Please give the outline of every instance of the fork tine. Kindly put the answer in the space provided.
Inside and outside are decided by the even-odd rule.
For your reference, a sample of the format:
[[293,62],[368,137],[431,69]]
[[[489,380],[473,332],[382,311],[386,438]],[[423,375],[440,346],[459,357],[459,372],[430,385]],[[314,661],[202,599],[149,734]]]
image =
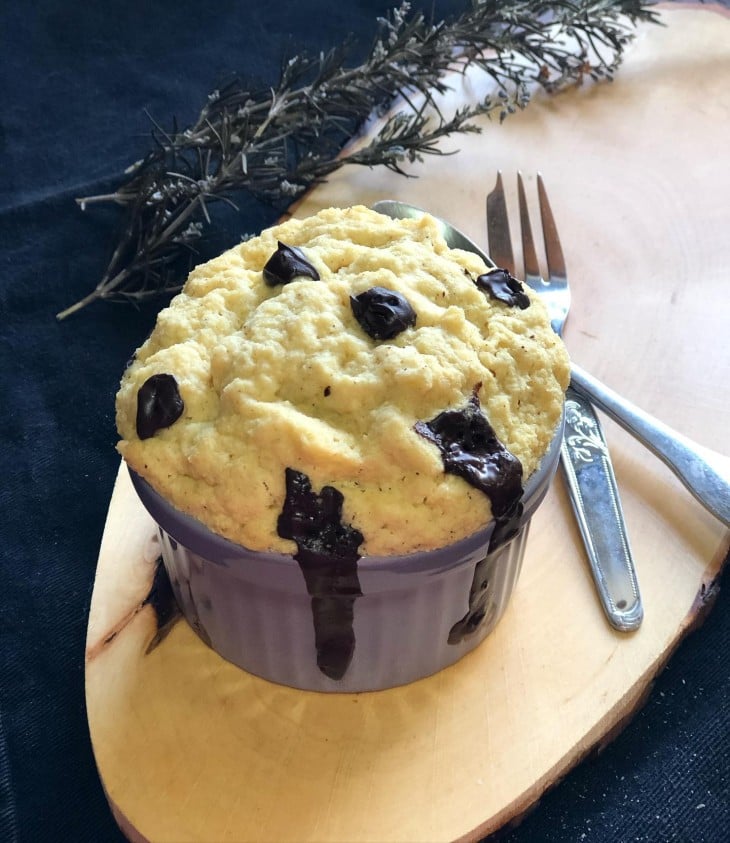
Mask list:
[[[568,386],[566,405],[571,411],[564,413],[566,435],[562,441],[561,456],[567,477],[572,506],[576,514],[601,602],[611,624],[619,630],[635,629],[642,621],[643,610],[614,475],[601,427],[588,399]],[[522,175],[518,172],[518,193],[523,255],[525,266],[525,281],[530,288],[538,293],[547,307],[553,330],[560,336],[569,309],[570,297],[564,257],[542,177],[539,173],[537,179],[540,213],[548,270],[547,280],[540,274],[530,222]],[[592,453],[586,463],[585,450],[580,444],[576,447],[573,440],[585,441],[585,425],[599,440],[600,460]],[[487,204],[488,212],[503,213],[490,193]],[[503,204],[504,198],[499,177],[498,184]]]
[[524,279],[532,287],[534,282],[542,282],[529,217],[522,175],[519,171],[517,175],[518,185],[519,210],[524,267]]
[[488,194],[486,202],[487,210],[487,219],[489,255],[498,267],[505,269],[513,275],[515,274],[515,267],[504,190],[500,171],[497,175],[496,185],[492,192]]
[[541,174],[538,174],[537,182],[540,210],[548,271],[551,280],[555,281],[559,280],[566,281],[567,275],[565,261],[556,226]]

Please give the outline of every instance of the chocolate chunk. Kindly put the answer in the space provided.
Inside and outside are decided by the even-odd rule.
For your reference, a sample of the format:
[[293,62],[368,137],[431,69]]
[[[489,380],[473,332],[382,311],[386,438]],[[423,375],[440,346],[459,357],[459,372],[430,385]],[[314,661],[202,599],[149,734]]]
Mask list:
[[317,270],[307,259],[300,249],[288,246],[278,241],[278,246],[263,268],[264,281],[271,287],[288,283],[299,277],[305,276],[315,280],[320,280],[320,276]]
[[525,292],[521,282],[504,269],[497,269],[477,277],[475,284],[492,298],[500,301],[510,306],[525,309],[530,306],[530,300]]
[[489,497],[494,517],[498,520],[510,516],[522,497],[522,467],[520,461],[503,446],[482,411],[476,392],[463,408],[443,412],[430,421],[416,423],[415,430],[422,436],[435,444],[441,452],[445,471],[463,477],[466,481]]
[[184,408],[184,403],[180,395],[176,379],[171,374],[156,374],[147,379],[138,392],[137,402],[136,428],[138,437],[143,440],[152,437],[158,430],[169,427],[182,415]]
[[319,496],[313,492],[310,479],[303,473],[287,467],[285,475],[286,483],[286,497],[283,509],[277,524],[278,533],[281,537],[294,540],[300,546],[333,558],[358,558],[358,549],[363,540],[362,534],[351,526],[342,523],[342,505],[344,499],[340,491],[331,486],[324,486]]
[[377,286],[371,288],[356,296],[350,297],[353,314],[365,332],[375,340],[390,339],[416,323],[416,313],[405,297],[401,293]]
[[331,486],[324,486],[319,495],[313,492],[310,480],[306,475],[291,468],[286,468],[286,499],[277,524],[278,534],[283,538],[294,540],[298,549],[295,557],[302,572],[311,602],[318,667],[327,677],[338,680],[344,676],[354,655],[355,641],[353,625],[355,600],[362,594],[357,573],[358,549],[363,540],[362,534],[350,525],[342,523],[343,494]]

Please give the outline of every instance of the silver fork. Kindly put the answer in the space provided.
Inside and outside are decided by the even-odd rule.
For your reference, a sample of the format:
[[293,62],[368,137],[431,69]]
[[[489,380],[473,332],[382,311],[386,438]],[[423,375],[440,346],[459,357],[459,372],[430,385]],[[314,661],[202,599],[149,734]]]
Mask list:
[[[569,387],[565,405],[565,435],[561,451],[561,461],[567,481],[572,504],[584,543],[597,591],[606,616],[613,627],[621,631],[637,629],[643,618],[643,608],[614,473],[602,428],[590,402],[580,393]],[[570,308],[570,293],[563,253],[542,177],[538,174],[537,181],[540,213],[548,272],[547,279],[541,275],[532,232],[522,175],[518,173],[518,198],[525,282],[542,297],[547,306],[553,329],[560,336]],[[503,182],[499,172],[495,189],[487,196],[487,220],[490,256],[497,265],[516,275]]]

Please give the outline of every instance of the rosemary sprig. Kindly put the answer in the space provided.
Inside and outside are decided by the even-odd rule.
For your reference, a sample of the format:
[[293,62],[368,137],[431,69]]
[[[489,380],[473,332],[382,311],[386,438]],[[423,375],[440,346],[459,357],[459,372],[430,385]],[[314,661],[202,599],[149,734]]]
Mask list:
[[[424,155],[442,155],[438,142],[452,133],[481,131],[472,121],[478,114],[505,116],[527,105],[536,86],[554,92],[589,77],[595,80],[611,78],[638,21],[658,22],[651,3],[638,0],[566,0],[551,2],[524,0],[473,0],[471,6],[451,21],[429,22],[422,13],[411,14],[407,1],[379,22],[379,31],[362,65],[347,67],[348,43],[317,56],[297,55],[284,64],[275,88],[255,91],[239,78],[210,95],[194,125],[168,131],[153,121],[154,149],[126,170],[126,179],[114,193],[77,199],[82,208],[97,202],[115,202],[126,209],[126,224],[101,281],[86,297],[57,315],[60,320],[95,300],[138,301],[176,290],[195,259],[197,242],[211,221],[208,205],[221,201],[235,205],[232,198],[240,190],[281,208],[344,164],[381,165],[401,174],[406,162],[422,161]],[[447,74],[464,71],[474,64],[495,81],[495,94],[446,118],[439,110],[435,98],[448,90]],[[397,101],[400,107],[366,146],[343,149],[373,113],[384,117]]]

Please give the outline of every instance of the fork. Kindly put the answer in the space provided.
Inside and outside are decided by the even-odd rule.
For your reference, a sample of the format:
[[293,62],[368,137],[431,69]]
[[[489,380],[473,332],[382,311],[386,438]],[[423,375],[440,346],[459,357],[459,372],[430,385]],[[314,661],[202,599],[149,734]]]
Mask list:
[[[580,530],[601,604],[611,625],[619,631],[632,631],[642,623],[643,608],[615,476],[602,428],[590,402],[580,393],[569,387],[566,394],[565,409],[565,434],[561,449],[561,462],[568,485],[571,501]],[[541,275],[533,237],[522,175],[518,173],[518,199],[525,281],[529,287],[541,295],[547,307],[553,330],[560,336],[570,308],[570,293],[562,248],[542,177],[538,174],[537,181],[540,213],[548,272],[547,279]],[[499,172],[495,189],[487,196],[487,220],[490,255],[497,265],[516,275],[503,183]]]

